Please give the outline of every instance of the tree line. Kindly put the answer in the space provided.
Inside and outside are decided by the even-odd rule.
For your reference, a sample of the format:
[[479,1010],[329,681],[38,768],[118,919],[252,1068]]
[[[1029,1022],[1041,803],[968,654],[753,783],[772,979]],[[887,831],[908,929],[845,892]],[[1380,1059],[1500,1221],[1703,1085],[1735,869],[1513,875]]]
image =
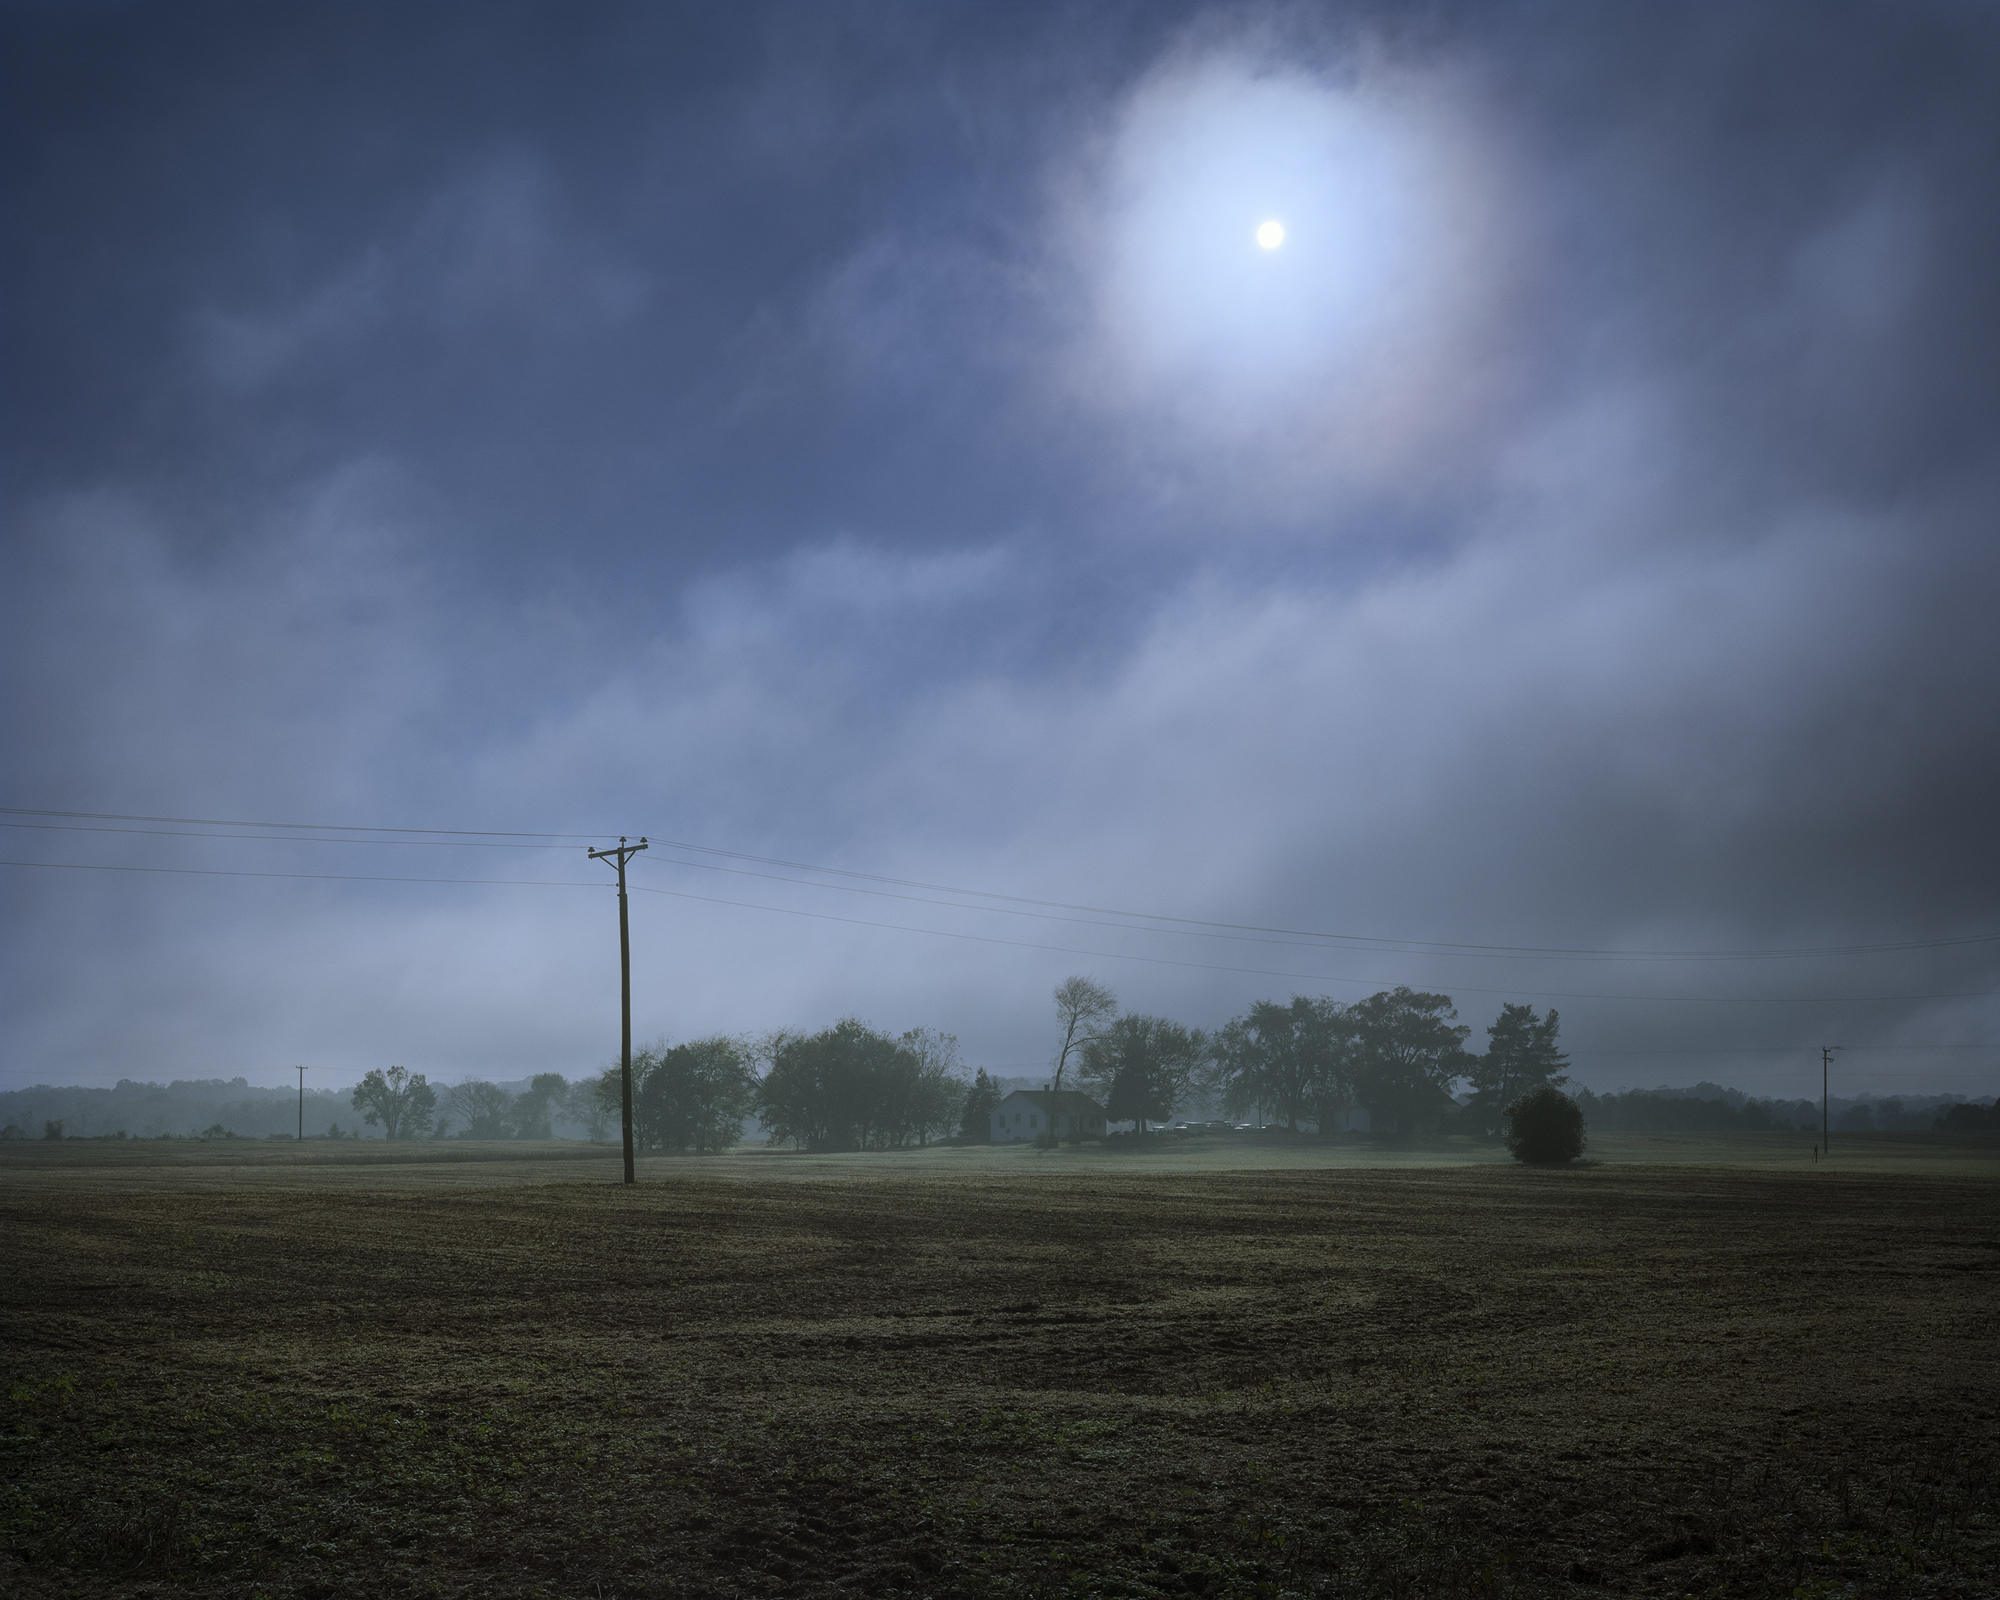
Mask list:
[[[770,1138],[813,1150],[894,1149],[925,1145],[959,1131],[968,1087],[955,1036],[920,1027],[892,1037],[850,1017],[816,1033],[785,1030],[757,1038],[717,1035],[670,1045],[664,1040],[633,1052],[632,1062],[634,1143],[642,1150],[712,1153],[737,1144],[752,1115],[762,1122]],[[440,1091],[399,1065],[369,1072],[355,1090],[352,1104],[391,1139],[441,1137],[450,1132],[479,1139],[548,1138],[554,1120],[580,1121],[595,1140],[622,1119],[622,1070],[616,1064],[575,1084],[554,1073],[539,1074],[518,1094],[476,1079]]]
[[[1451,997],[1400,987],[1348,1004],[1313,995],[1259,1003],[1211,1034],[1159,1016],[1120,1012],[1110,989],[1079,975],[1055,989],[1057,1040],[1052,1081],[1060,1089],[1065,1076],[1099,1097],[1113,1122],[1164,1122],[1196,1096],[1220,1102],[1231,1116],[1256,1108],[1288,1128],[1332,1126],[1349,1107],[1367,1110],[1376,1128],[1412,1131],[1455,1109],[1450,1087],[1463,1076],[1475,1084],[1473,1105],[1497,1133],[1506,1102],[1541,1083],[1565,1083],[1556,1012],[1538,1018],[1528,1006],[1505,1006],[1483,1055],[1468,1055]],[[983,1070],[968,1085],[955,1036],[921,1027],[893,1036],[849,1017],[816,1033],[786,1030],[758,1038],[722,1036],[644,1047],[632,1057],[634,1136],[639,1148],[684,1152],[718,1151],[736,1143],[753,1114],[773,1141],[819,1151],[900,1149],[951,1136],[985,1140],[1001,1091]],[[540,1074],[518,1095],[477,1079],[437,1092],[423,1077],[399,1066],[366,1074],[352,1102],[392,1140],[438,1136],[546,1138],[559,1114],[586,1123],[595,1139],[622,1114],[621,1072],[615,1065],[575,1085],[554,1073]]]
[[[967,1088],[956,1037],[923,1027],[892,1036],[851,1017],[813,1034],[789,1029],[756,1038],[713,1036],[669,1047],[664,1042],[633,1054],[634,1139],[642,1148],[684,1152],[716,1151],[736,1143],[753,1114],[771,1139],[816,1151],[883,1150],[922,1146],[957,1132]],[[613,1065],[594,1080],[593,1095],[608,1117],[619,1114],[620,1070]]]
[[525,1089],[515,1093],[483,1079],[469,1079],[440,1091],[421,1074],[399,1065],[369,1071],[352,1092],[351,1103],[369,1126],[381,1125],[389,1140],[458,1136],[479,1139],[549,1139],[557,1122],[572,1120],[589,1121],[594,1114],[587,1083],[574,1084],[555,1071],[532,1076]]
[[[1259,1001],[1211,1034],[1159,1016],[1119,1012],[1112,991],[1086,978],[1072,977],[1054,992],[1061,1045],[1054,1063],[1053,1086],[1059,1088],[1073,1058],[1076,1082],[1101,1100],[1110,1122],[1163,1123],[1196,1099],[1217,1103],[1232,1117],[1254,1110],[1289,1130],[1339,1127],[1353,1109],[1367,1112],[1374,1130],[1412,1132],[1453,1115],[1497,1135],[1508,1103],[1537,1088],[1569,1082],[1556,1010],[1540,1017],[1528,1005],[1504,1005],[1481,1054],[1466,1051],[1470,1028],[1459,1022],[1451,996],[1399,986],[1348,1004],[1318,995]],[[971,1136],[983,1137],[984,1117],[1000,1099],[997,1085],[975,1082],[964,1119]],[[1471,1102],[1461,1109],[1452,1092],[1461,1079],[1472,1085]]]
[[[1494,1138],[1505,1130],[1509,1105],[1571,1083],[1557,1011],[1504,1003],[1477,1053],[1449,995],[1398,986],[1349,1003],[1314,994],[1258,1001],[1211,1033],[1155,1014],[1121,1013],[1112,990],[1079,974],[1055,988],[1051,1087],[1081,1087],[1098,1099],[1111,1123],[1162,1124],[1196,1101],[1219,1106],[1232,1118],[1253,1111],[1289,1131],[1337,1129],[1362,1110],[1373,1132],[1407,1134],[1441,1126]],[[709,1153],[735,1145],[754,1116],[772,1141],[818,1151],[901,1149],[952,1136],[984,1142],[1003,1090],[983,1069],[968,1083],[954,1036],[928,1028],[891,1035],[850,1016],[816,1033],[786,1030],[759,1037],[721,1035],[642,1048],[632,1056],[634,1140],[642,1150]],[[476,1138],[547,1138],[556,1119],[579,1121],[598,1139],[621,1117],[621,1073],[615,1065],[575,1084],[554,1073],[537,1075],[520,1094],[473,1079],[439,1093],[400,1066],[369,1073],[354,1093],[354,1105],[393,1139],[457,1132]],[[1664,1103],[1648,1094],[1595,1096],[1583,1089],[1575,1097],[1588,1123],[1609,1130],[1685,1124],[1719,1130],[1789,1126],[1766,1104]],[[1953,1126],[1971,1126],[1978,1108],[1967,1108]]]

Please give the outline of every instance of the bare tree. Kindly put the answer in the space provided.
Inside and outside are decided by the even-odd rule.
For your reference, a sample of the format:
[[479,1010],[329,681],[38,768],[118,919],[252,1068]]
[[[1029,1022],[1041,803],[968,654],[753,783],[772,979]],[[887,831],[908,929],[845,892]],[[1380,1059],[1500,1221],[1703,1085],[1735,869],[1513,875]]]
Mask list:
[[590,1142],[604,1142],[612,1109],[607,1107],[599,1093],[599,1080],[596,1076],[578,1079],[570,1087],[564,1101],[565,1112],[570,1120],[583,1124]]
[[486,1140],[506,1139],[516,1136],[515,1097],[497,1085],[481,1079],[467,1079],[447,1089],[443,1102],[447,1114],[460,1119],[466,1124],[463,1137]]
[[927,1145],[930,1137],[947,1137],[959,1123],[967,1089],[956,1036],[934,1029],[917,1028],[904,1032],[899,1042],[915,1056],[920,1064],[907,1116],[920,1145]]
[[1098,1033],[1105,1022],[1117,1013],[1117,1000],[1109,988],[1081,975],[1073,975],[1056,988],[1053,995],[1063,1036],[1055,1068],[1052,1090],[1060,1092],[1062,1075],[1073,1054]]

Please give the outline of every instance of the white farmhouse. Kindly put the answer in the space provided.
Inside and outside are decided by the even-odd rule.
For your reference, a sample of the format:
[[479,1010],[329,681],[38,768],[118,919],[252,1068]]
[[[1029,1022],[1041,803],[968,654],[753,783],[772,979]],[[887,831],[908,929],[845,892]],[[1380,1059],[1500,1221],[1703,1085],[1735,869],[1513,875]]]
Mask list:
[[1052,1130],[1058,1138],[1102,1138],[1106,1130],[1106,1112],[1087,1095],[1075,1090],[1043,1091],[1015,1091],[1006,1096],[991,1113],[991,1138],[994,1143],[1033,1140]]

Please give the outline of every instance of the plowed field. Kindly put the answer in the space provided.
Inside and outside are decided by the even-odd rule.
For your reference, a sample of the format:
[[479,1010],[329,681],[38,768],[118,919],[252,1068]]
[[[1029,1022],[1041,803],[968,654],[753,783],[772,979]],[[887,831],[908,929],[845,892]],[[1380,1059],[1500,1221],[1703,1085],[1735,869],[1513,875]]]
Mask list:
[[693,1165],[633,1190],[592,1181],[284,1188],[0,1186],[7,1381],[0,1577],[10,1595],[1327,1595],[1993,1595],[2000,1580],[2000,1184],[1972,1177],[1609,1165],[1546,1173],[1501,1166],[1186,1173],[1105,1171],[750,1179]]

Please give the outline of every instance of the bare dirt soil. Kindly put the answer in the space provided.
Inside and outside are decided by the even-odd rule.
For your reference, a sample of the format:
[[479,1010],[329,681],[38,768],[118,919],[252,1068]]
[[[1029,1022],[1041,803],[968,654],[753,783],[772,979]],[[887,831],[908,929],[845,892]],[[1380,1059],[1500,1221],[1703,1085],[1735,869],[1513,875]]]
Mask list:
[[2000,1591],[2000,1182],[1961,1171],[1934,1173],[1609,1164],[1546,1172],[1494,1165],[1184,1171],[1033,1164],[812,1167],[652,1163],[634,1191],[581,1164],[517,1183],[470,1166],[330,1185],[294,1168],[289,1187],[201,1184],[178,1168],[57,1182],[46,1160],[0,1173],[0,1353],[8,1394],[0,1454],[0,1587],[17,1596],[1537,1595],[1990,1596]]

